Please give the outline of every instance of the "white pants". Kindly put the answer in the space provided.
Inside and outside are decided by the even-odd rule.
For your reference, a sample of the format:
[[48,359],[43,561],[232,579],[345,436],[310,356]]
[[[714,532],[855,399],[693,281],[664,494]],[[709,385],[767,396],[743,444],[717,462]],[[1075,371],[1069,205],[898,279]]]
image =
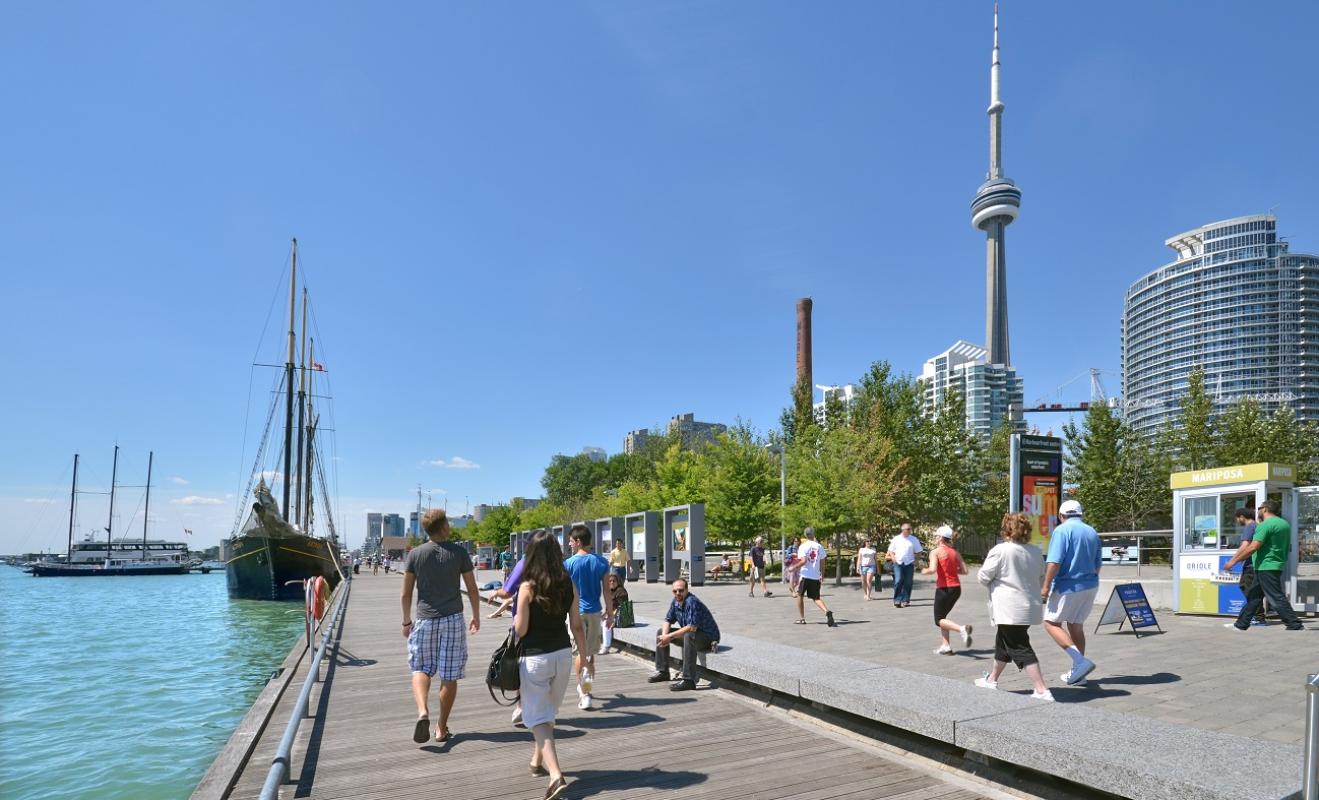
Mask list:
[[523,723],[529,728],[546,723],[554,724],[557,711],[563,700],[573,669],[572,651],[569,647],[554,652],[541,655],[527,655],[520,658],[519,665],[521,685],[520,692]]

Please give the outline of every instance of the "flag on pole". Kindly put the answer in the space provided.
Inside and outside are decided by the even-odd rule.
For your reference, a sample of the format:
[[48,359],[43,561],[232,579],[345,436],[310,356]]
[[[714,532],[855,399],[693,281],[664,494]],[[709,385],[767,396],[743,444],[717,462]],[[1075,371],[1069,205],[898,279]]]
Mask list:
[[185,534],[191,536],[193,532],[191,531],[193,530],[185,528],[183,529]]
[[322,364],[313,360],[312,363],[312,369],[315,371],[324,371],[324,368]]

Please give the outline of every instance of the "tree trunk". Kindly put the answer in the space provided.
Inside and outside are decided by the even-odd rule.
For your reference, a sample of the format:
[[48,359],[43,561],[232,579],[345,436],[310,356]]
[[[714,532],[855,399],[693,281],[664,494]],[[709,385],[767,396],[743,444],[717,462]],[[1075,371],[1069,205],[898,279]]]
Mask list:
[[835,586],[841,586],[843,574],[842,567],[843,558],[842,557],[842,533],[836,537],[836,573]]

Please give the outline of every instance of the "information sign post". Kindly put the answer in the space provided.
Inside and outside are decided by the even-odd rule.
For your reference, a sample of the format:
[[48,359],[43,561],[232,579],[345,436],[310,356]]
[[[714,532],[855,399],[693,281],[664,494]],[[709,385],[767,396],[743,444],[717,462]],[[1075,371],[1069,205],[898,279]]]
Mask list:
[[1055,437],[1013,433],[1010,446],[1010,511],[1025,513],[1030,517],[1032,529],[1031,543],[1047,550],[1048,538],[1056,526],[1062,491],[1062,439]]

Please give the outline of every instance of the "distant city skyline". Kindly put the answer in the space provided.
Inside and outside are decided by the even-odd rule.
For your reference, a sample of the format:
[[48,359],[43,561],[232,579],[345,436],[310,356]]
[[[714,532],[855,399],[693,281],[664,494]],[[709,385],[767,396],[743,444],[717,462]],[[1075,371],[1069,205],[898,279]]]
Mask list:
[[[411,512],[419,483],[452,511],[537,493],[549,458],[594,443],[616,448],[623,434],[689,409],[705,420],[774,428],[794,382],[794,302],[813,298],[812,371],[821,383],[847,385],[880,359],[906,374],[958,339],[987,347],[987,233],[966,225],[969,180],[985,172],[985,65],[993,3],[766,6],[736,1],[721,5],[581,4],[518,8],[401,4],[386,11],[336,7],[9,6],[0,64],[22,79],[5,88],[8,151],[0,200],[7,290],[21,300],[0,319],[9,391],[0,396],[0,553],[64,547],[72,454],[82,453],[81,486],[106,491],[112,446],[121,444],[121,475],[144,476],[148,450],[156,452],[150,535],[209,547],[232,530],[275,375],[257,364],[281,362],[280,299],[292,236],[312,294],[316,349],[337,418],[325,421],[324,464],[336,467],[334,519],[355,547],[367,512]],[[1121,367],[1120,325],[1127,287],[1158,265],[1169,232],[1276,208],[1296,253],[1319,251],[1319,150],[1311,142],[1319,98],[1309,54],[1319,12],[1315,4],[1164,3],[1123,8],[1011,0],[1001,16],[1006,171],[1028,192],[1026,213],[1013,223],[1010,364],[1025,381],[1026,404],[1089,399],[1073,377]],[[1207,115],[1169,97],[1244,97],[1270,113]],[[121,487],[115,529],[141,528],[142,489]],[[105,526],[105,495],[82,496],[74,536]],[[1231,43],[1231,49],[1168,47],[1172,38]]]

